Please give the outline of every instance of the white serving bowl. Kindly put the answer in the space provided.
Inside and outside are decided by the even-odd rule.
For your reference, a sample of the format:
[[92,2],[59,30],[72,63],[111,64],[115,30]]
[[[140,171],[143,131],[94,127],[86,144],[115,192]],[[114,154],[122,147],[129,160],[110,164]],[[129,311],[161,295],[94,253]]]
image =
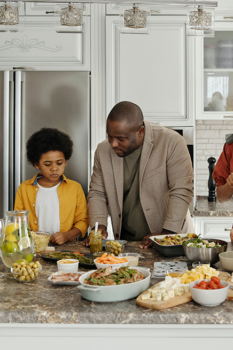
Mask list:
[[[59,271],[61,271],[69,273],[76,273],[78,271],[79,261],[75,259],[64,259],[57,261],[58,272]],[[61,263],[61,261],[65,261],[66,260],[73,261],[73,263],[69,263],[67,264]]]
[[[219,305],[226,300],[228,293],[229,288],[229,284],[226,282],[221,280],[220,282],[225,288],[213,290],[207,290],[197,289],[193,288],[196,284],[201,282],[201,280],[197,280],[197,281],[192,282],[189,284],[191,293],[193,300],[201,305],[208,307],[211,307]],[[211,280],[206,280],[204,281],[208,282]]]
[[95,259],[94,262],[97,268],[98,269],[102,268],[106,268],[110,266],[114,267],[115,268],[119,268],[124,266],[128,266],[129,262],[130,261],[124,262],[126,263],[116,264],[105,264],[97,263],[96,260],[98,259]]

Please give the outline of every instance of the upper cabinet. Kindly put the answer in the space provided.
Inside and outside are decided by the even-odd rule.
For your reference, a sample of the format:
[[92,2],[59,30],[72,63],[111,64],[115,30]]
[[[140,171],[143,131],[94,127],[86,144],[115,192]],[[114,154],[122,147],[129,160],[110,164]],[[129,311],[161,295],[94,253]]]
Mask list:
[[208,119],[233,120],[233,18],[228,15],[216,17],[215,29],[216,29],[214,38],[196,38],[196,113],[197,119]]
[[165,126],[193,126],[194,76],[194,39],[186,37],[185,17],[167,16],[152,16],[151,21],[150,35],[140,34],[120,34],[120,22],[118,16],[107,16],[106,25],[106,45],[107,49],[106,58],[106,72],[107,78],[106,82],[107,114],[114,105],[120,101],[127,100],[138,104],[142,109],[145,119],[151,122],[160,122]]

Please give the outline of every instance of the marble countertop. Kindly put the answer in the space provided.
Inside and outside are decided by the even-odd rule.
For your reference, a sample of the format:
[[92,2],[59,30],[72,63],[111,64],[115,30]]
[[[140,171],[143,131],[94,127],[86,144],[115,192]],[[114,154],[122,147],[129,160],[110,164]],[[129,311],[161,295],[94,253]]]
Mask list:
[[206,196],[197,196],[196,203],[193,214],[195,216],[208,216],[213,217],[211,216],[218,217],[233,217],[233,199],[229,201],[224,203],[214,202],[208,202],[208,197]]
[[[0,265],[0,272],[4,272],[4,276],[0,278],[0,323],[25,323],[76,324],[233,324],[233,301],[225,301],[222,305],[212,308],[206,308],[199,305],[194,302],[190,302],[176,307],[160,311],[142,308],[136,305],[135,299],[120,302],[110,303],[95,303],[83,299],[80,293],[75,286],[54,286],[48,281],[48,277],[57,270],[56,264],[51,262],[47,262],[41,258],[37,259],[42,263],[43,268],[37,279],[31,283],[21,283],[17,282],[1,262]],[[137,252],[143,255],[144,259],[140,259],[140,266],[144,266],[152,268],[155,261],[186,261],[190,268],[191,262],[187,260],[185,256],[170,258],[163,257],[153,249],[144,250],[138,249],[138,242],[128,242],[125,249],[126,252]],[[71,250],[78,250],[84,252],[89,252],[89,249],[83,247],[81,242],[72,243],[56,248],[56,250],[64,249]],[[162,280],[156,279],[151,279],[151,286]],[[231,242],[229,243],[228,250],[233,250]]]

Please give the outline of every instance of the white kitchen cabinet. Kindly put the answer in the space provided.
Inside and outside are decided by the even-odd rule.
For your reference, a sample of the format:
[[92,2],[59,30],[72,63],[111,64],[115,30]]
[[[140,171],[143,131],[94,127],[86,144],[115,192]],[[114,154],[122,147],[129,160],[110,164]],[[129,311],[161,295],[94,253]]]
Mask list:
[[201,234],[201,237],[207,239],[211,238],[220,239],[230,242],[230,231],[232,227],[233,221],[233,217],[195,217],[195,233],[197,234]]
[[90,17],[88,16],[84,17],[84,33],[73,34],[69,33],[63,34],[55,32],[53,20],[47,17],[37,16],[31,17],[26,15],[25,24],[25,30],[21,33],[0,33],[0,70],[11,70],[15,67],[34,67],[38,70],[73,70],[86,71],[90,70]]
[[[147,7],[151,9],[151,15],[156,14],[156,13],[152,11],[159,11],[161,15],[186,15],[187,9],[185,6],[169,6],[153,5],[149,5],[151,6]],[[107,4],[106,7],[106,14],[109,15],[118,15],[120,11],[120,4]]]
[[114,105],[120,101],[127,100],[138,104],[142,109],[145,119],[151,122],[160,122],[165,126],[193,126],[193,109],[194,55],[194,39],[186,36],[186,28],[183,17],[172,16],[168,17],[159,16],[153,17],[149,35],[137,34],[120,34],[120,22],[118,16],[107,16],[106,23],[106,82],[107,114]]
[[233,15],[225,14],[226,15],[217,16],[215,26],[215,38],[196,38],[196,119],[217,120],[233,120]]
[[[27,16],[44,16],[46,15],[46,11],[54,11],[54,5],[53,3],[49,3],[43,2],[45,3],[37,2],[29,2],[25,3],[25,12]],[[83,15],[85,16],[90,15],[90,4],[84,4],[84,10]],[[65,7],[69,4],[65,3],[64,6]],[[51,13],[50,16],[53,16]]]

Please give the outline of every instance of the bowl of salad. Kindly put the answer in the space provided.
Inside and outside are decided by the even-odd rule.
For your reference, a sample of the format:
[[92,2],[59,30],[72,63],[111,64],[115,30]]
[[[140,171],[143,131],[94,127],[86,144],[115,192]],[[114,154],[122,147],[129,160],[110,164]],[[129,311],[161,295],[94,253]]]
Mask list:
[[227,242],[222,240],[214,239],[203,239],[199,237],[197,237],[197,238],[184,241],[182,244],[183,249],[186,256],[189,260],[194,261],[206,261],[210,263],[211,264],[215,263],[219,261],[219,254],[222,252],[226,251],[227,247]]

